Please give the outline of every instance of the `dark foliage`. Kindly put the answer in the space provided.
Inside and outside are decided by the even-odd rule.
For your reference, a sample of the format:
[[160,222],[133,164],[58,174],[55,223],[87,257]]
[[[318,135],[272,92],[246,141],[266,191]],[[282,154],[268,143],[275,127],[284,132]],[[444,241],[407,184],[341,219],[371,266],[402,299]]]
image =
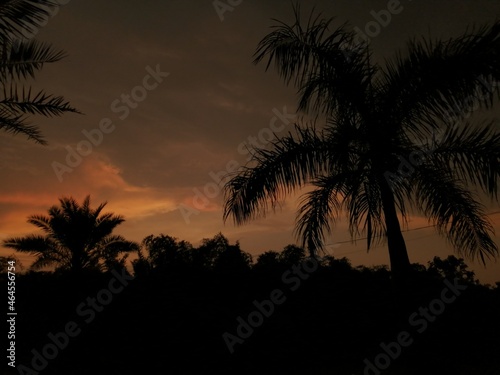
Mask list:
[[[22,315],[17,338],[18,364],[29,364],[32,357],[31,348],[41,350],[49,341],[47,334],[60,332],[68,321],[75,321],[82,330],[55,359],[48,362],[44,375],[58,374],[114,374],[127,375],[146,373],[191,374],[363,374],[364,359],[372,361],[382,350],[379,344],[393,342],[401,331],[408,331],[414,340],[383,374],[428,375],[452,374],[456,375],[497,373],[500,365],[498,361],[500,324],[500,289],[479,285],[462,260],[452,257],[445,259],[435,258],[428,266],[414,265],[416,271],[413,281],[407,284],[403,294],[391,281],[391,274],[386,267],[352,267],[347,259],[325,258],[318,262],[317,267],[305,267],[308,258],[299,258],[299,263],[284,267],[282,262],[300,249],[290,245],[281,252],[268,252],[260,256],[253,267],[241,272],[242,258],[238,245],[229,245],[221,235],[203,243],[199,249],[188,249],[194,252],[203,248],[209,253],[205,246],[224,245],[210,267],[202,270],[182,265],[183,272],[174,272],[173,268],[138,275],[87,323],[77,309],[89,297],[100,296],[116,273],[90,273],[84,282],[69,275],[31,272],[18,278],[18,310]],[[246,321],[250,313],[256,311],[255,302],[269,300],[272,290],[281,290],[285,298],[242,343],[236,344],[231,355],[222,336],[226,332],[237,335],[238,316]],[[458,278],[467,288],[420,334],[409,321],[410,316],[440,297],[445,286],[444,277]],[[284,275],[298,267],[306,272],[297,288]],[[165,241],[178,249],[179,242],[167,236],[152,237]],[[236,266],[234,273],[227,272],[230,265]]]

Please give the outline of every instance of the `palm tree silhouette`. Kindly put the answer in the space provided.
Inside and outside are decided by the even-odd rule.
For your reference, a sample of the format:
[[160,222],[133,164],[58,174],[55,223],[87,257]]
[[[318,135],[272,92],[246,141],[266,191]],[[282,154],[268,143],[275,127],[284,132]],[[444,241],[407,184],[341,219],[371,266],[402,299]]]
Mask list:
[[490,108],[499,93],[499,86],[491,83],[500,80],[500,22],[468,32],[457,38],[445,41],[415,40],[409,42],[406,54],[400,53],[383,68],[371,61],[371,52],[367,43],[355,44],[356,35],[344,25],[332,30],[332,20],[310,17],[305,27],[301,23],[299,7],[294,9],[296,21],[290,26],[280,21],[258,45],[254,62],[258,63],[267,58],[267,70],[273,63],[286,84],[293,84],[299,92],[299,109],[326,118],[326,124],[321,131],[309,123],[296,124],[296,136],[291,133],[273,142],[271,149],[255,149],[250,164],[232,176],[225,186],[224,221],[231,215],[237,226],[276,208],[285,195],[311,183],[315,189],[304,195],[297,216],[296,232],[313,256],[324,246],[325,235],[330,232],[343,211],[348,213],[351,237],[366,234],[368,250],[374,242],[387,240],[392,273],[403,275],[411,268],[401,228],[400,217],[405,224],[412,210],[420,211],[435,224],[438,232],[447,236],[457,252],[482,261],[498,254],[498,249],[490,235],[493,229],[484,212],[484,208],[469,188],[474,185],[492,198],[496,198],[500,171],[500,137],[492,122],[476,126],[466,121],[467,111],[476,108]]
[[40,42],[30,38],[44,23],[51,15],[51,10],[54,11],[59,5],[52,0],[21,1],[17,0],[7,0],[0,3],[0,84],[3,88],[0,99],[0,129],[13,134],[22,134],[40,144],[47,144],[37,126],[27,123],[28,115],[58,116],[66,112],[80,113],[60,96],[54,96],[43,91],[32,92],[30,88],[26,88],[16,82],[30,77],[35,79],[35,72],[40,70],[46,64],[58,61],[64,57],[64,52],[54,49],[51,45]]
[[[90,196],[86,196],[81,206],[72,198],[59,198],[60,206],[52,206],[48,211],[49,216],[35,215],[28,217],[28,222],[43,230],[46,235],[30,235],[20,238],[10,238],[3,241],[4,246],[20,252],[29,253],[37,257],[35,261],[31,266],[32,269],[39,269],[47,266],[56,265],[56,269],[75,273],[79,273],[84,270],[109,270],[115,267],[123,266],[128,253],[139,250],[138,244],[126,240],[121,236],[111,234],[115,227],[124,221],[123,217],[108,213],[101,213],[107,203],[102,203],[95,209],[90,209]],[[118,257],[123,254],[122,259]]]

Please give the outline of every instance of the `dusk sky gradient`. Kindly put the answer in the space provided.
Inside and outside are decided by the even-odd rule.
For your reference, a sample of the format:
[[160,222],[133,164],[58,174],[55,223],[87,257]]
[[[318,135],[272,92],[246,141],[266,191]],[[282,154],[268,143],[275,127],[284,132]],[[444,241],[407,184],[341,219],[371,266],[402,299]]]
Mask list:
[[[67,57],[57,63],[46,65],[30,85],[64,97],[83,114],[66,114],[59,118],[34,117],[48,143],[47,147],[38,145],[22,136],[0,133],[0,239],[39,232],[25,220],[31,214],[43,214],[63,196],[72,196],[80,202],[90,193],[93,208],[103,201],[108,201],[105,211],[123,215],[126,220],[116,231],[130,240],[140,241],[149,234],[166,234],[199,245],[201,240],[221,232],[233,242],[240,241],[241,248],[256,257],[267,250],[281,250],[285,245],[297,242],[293,232],[297,206],[295,196],[283,203],[283,210],[240,227],[222,220],[223,192],[215,187],[213,176],[245,164],[244,143],[252,139],[264,145],[271,128],[278,136],[294,129],[281,113],[295,114],[297,98],[294,88],[285,85],[274,70],[265,71],[265,64],[254,65],[252,56],[259,41],[271,31],[272,17],[289,23],[294,19],[290,0],[243,0],[220,18],[211,0],[165,0],[122,1],[70,0],[35,37],[67,52]],[[413,36],[447,38],[459,35],[469,26],[489,24],[500,16],[500,2],[488,0],[402,1],[388,24],[370,41],[375,60],[383,64]],[[376,12],[387,8],[388,1],[300,1],[304,15],[314,8],[328,18],[335,15],[338,25],[346,22],[363,30]],[[366,241],[361,240],[355,245],[348,243],[347,220],[343,219],[328,242],[330,255],[348,257],[354,265],[389,264],[387,245],[381,245],[366,253]],[[454,251],[431,227],[404,233],[411,261],[426,264],[435,255],[445,257]],[[65,164],[69,145],[74,151],[87,137],[82,133],[97,129],[103,120],[107,127],[100,143],[69,171],[56,175],[53,162]],[[491,262],[486,266],[467,260],[483,283],[500,282],[500,262]],[[414,215],[408,229],[430,225],[427,219]],[[500,213],[489,216],[494,224],[499,244]],[[498,204],[485,201],[487,213],[500,211]],[[127,106],[124,95],[132,95],[142,100]],[[500,119],[497,106],[487,117]],[[26,267],[30,264],[29,257],[18,256]],[[12,255],[12,250],[0,249],[0,255]],[[157,70],[156,77],[144,78]],[[198,213],[185,218],[195,208]],[[474,112],[473,118],[485,116]]]

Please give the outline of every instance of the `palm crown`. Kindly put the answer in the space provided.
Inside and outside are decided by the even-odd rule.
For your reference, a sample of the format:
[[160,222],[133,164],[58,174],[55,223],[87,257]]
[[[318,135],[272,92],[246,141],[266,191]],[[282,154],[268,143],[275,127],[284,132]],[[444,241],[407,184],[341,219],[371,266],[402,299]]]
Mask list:
[[[470,189],[474,185],[491,197],[496,197],[500,170],[500,136],[495,130],[492,122],[476,126],[465,120],[467,110],[477,107],[490,108],[499,93],[499,86],[491,83],[500,80],[500,22],[446,41],[410,41],[406,55],[399,54],[383,68],[372,62],[369,46],[365,44],[354,46],[355,35],[342,26],[332,31],[332,21],[311,17],[304,28],[300,20],[300,12],[296,9],[296,22],[290,26],[280,22],[260,43],[256,52],[256,64],[267,58],[267,69],[273,63],[286,83],[293,83],[299,91],[299,109],[323,114],[327,119],[326,126],[319,131],[313,125],[297,126],[295,136],[291,134],[275,141],[272,148],[254,150],[254,160],[225,184],[224,218],[231,216],[238,225],[276,208],[285,195],[309,183],[315,188],[304,196],[298,212],[296,230],[313,255],[324,246],[325,235],[330,232],[342,212],[347,212],[352,237],[366,233],[368,250],[374,241],[387,240],[392,272],[405,273],[410,265],[399,217],[405,222],[413,209],[426,215],[440,233],[445,234],[458,252],[482,260],[499,252],[491,236],[493,228],[485,216],[484,208]],[[439,130],[442,137],[433,137]]]
[[90,209],[90,198],[88,195],[80,206],[73,198],[60,198],[60,206],[54,206],[49,209],[49,216],[35,215],[29,217],[28,222],[41,229],[46,235],[30,235],[21,238],[17,237],[4,240],[4,246],[20,252],[27,252],[37,257],[31,267],[36,270],[47,266],[56,265],[58,269],[79,272],[86,269],[110,270],[114,267],[123,266],[126,256],[119,259],[119,256],[139,249],[138,244],[126,240],[121,236],[111,234],[115,227],[124,221],[123,217],[109,213],[101,213],[107,203],[102,203],[95,209]]

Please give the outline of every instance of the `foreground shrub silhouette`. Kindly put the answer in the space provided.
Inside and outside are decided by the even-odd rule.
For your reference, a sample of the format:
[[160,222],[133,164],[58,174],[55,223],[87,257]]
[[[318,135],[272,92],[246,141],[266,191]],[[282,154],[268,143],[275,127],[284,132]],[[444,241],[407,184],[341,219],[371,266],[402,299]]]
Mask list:
[[[363,374],[364,358],[372,358],[381,351],[380,342],[388,343],[404,330],[410,332],[414,341],[385,372],[393,375],[446,374],[495,373],[498,349],[500,298],[497,290],[473,283],[420,334],[409,324],[408,317],[440,296],[444,285],[444,275],[434,272],[435,265],[419,266],[422,280],[418,288],[407,288],[407,300],[413,303],[401,307],[397,294],[392,291],[389,272],[386,267],[351,267],[347,259],[327,258],[296,291],[290,291],[273,269],[268,277],[256,267],[248,269],[246,277],[238,277],[234,273],[203,269],[179,272],[169,271],[146,274],[136,278],[90,325],[44,370],[45,374],[99,374],[117,373],[124,375],[162,371],[174,374],[216,373],[221,374],[337,374],[342,375]],[[33,272],[19,276],[18,289],[30,291],[30,298],[20,299],[18,308],[22,311],[24,324],[20,325],[18,355],[19,364],[31,360],[31,349],[45,345],[48,331],[55,332],[69,320],[81,323],[75,311],[76,306],[108,285],[110,274],[98,273],[77,291],[66,282],[63,274]],[[282,290],[286,299],[231,356],[222,338],[223,332],[235,330],[238,315],[245,319],[254,308],[253,300],[263,301],[275,289]],[[432,264],[465,264],[459,261],[435,258]],[[215,243],[224,244],[220,235]]]

